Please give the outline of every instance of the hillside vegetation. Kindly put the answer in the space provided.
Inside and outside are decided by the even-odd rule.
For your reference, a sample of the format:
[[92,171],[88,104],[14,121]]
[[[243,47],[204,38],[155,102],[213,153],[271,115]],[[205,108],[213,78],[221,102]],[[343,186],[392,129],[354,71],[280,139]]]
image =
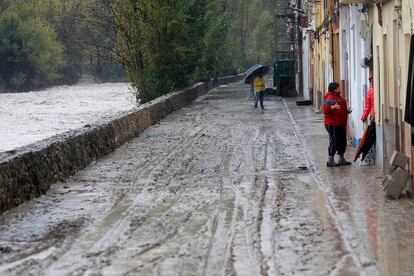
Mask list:
[[74,83],[85,73],[91,74],[96,78],[107,81],[120,80],[125,77],[135,88],[137,98],[143,103],[171,91],[188,86],[197,81],[242,72],[249,66],[255,63],[271,63],[274,43],[273,18],[274,2],[262,0],[88,0],[2,0],[0,6],[0,91],[14,92],[66,83]]

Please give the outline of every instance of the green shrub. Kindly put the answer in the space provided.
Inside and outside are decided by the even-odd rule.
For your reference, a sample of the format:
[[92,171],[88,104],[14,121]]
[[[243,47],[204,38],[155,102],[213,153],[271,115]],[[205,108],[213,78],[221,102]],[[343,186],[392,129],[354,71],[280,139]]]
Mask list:
[[19,91],[32,87],[37,87],[42,86],[48,83],[52,83],[62,77],[59,70],[65,63],[63,56],[63,46],[56,41],[56,35],[50,27],[39,19],[30,19],[23,21],[15,13],[5,13],[0,16],[0,61],[0,74],[1,86],[5,89]]

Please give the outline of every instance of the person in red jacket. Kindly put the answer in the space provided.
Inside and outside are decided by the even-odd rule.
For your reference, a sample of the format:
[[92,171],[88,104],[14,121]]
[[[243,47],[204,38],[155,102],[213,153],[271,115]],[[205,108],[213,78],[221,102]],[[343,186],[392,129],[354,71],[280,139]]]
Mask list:
[[373,121],[375,117],[374,108],[374,94],[373,81],[373,77],[369,77],[370,87],[367,94],[365,101],[365,105],[363,113],[361,117],[361,121],[364,122],[367,120],[369,114],[369,116],[371,121]]
[[[327,166],[330,167],[346,165],[350,165],[352,163],[344,159],[344,153],[346,149],[346,130],[348,115],[351,111],[347,107],[347,102],[341,96],[339,90],[339,84],[334,82],[329,84],[328,88],[328,92],[324,95],[324,121],[325,127],[329,135],[329,139],[328,156]],[[338,163],[335,163],[334,159],[335,153],[339,154]]]
[[369,117],[370,121],[369,123],[371,128],[373,128],[373,132],[370,132],[370,139],[373,139],[374,143],[373,141],[374,146],[372,150],[370,149],[367,154],[365,159],[365,163],[361,163],[361,165],[368,165],[375,164],[375,141],[376,137],[375,130],[375,125],[374,120],[375,122],[374,100],[374,94],[373,79],[372,74],[370,74],[369,79],[370,86],[367,95],[365,99],[365,104],[362,116],[361,117],[361,121],[365,123],[366,122],[368,117]]

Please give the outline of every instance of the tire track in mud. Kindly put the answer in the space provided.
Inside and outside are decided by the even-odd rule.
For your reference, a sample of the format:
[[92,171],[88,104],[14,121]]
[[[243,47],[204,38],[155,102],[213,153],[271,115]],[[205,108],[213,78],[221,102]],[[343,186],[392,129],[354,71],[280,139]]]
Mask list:
[[[258,177],[257,173],[251,173],[245,175],[232,171],[229,166],[225,166],[222,173],[231,188],[228,192],[234,195],[234,206],[231,212],[231,221],[228,228],[229,234],[227,254],[227,265],[224,265],[227,275],[236,275],[248,271],[254,274],[260,274],[265,275],[266,265],[260,246],[261,237],[260,233],[262,218],[262,207],[267,189],[266,178]],[[252,169],[257,172],[259,168],[255,168],[255,154],[251,151],[246,151],[246,147],[241,147],[240,144],[246,143],[252,146],[256,143],[261,132],[260,130],[255,130],[251,136],[246,136],[243,141],[235,144],[235,148],[231,154],[232,158],[237,158],[237,151],[243,152],[245,167]],[[236,171],[240,168],[240,162],[235,162]],[[243,263],[249,264],[249,268],[243,267]],[[262,161],[258,163],[266,162],[264,158],[258,158]],[[255,150],[263,151],[262,146]],[[264,142],[265,149],[268,142]],[[243,181],[245,186],[241,186]],[[244,187],[248,190],[243,191]]]
[[[120,198],[117,201],[114,205],[111,212],[108,216],[104,217],[110,219],[104,219],[100,230],[101,234],[94,232],[93,242],[88,244],[80,251],[89,249],[88,247],[92,245],[92,244],[96,244],[98,240],[106,240],[105,234],[102,233],[108,233],[113,234],[117,226],[113,226],[113,224],[117,225],[116,221],[124,222],[130,220],[122,215],[128,208],[127,208],[131,203],[131,193],[125,200],[126,196],[124,195]],[[94,252],[87,254],[87,257],[92,257],[97,256],[102,254],[102,250],[94,250],[98,252]],[[195,136],[201,129],[197,130],[199,131],[195,131],[189,136]],[[55,250],[54,259],[61,254]],[[175,149],[176,152],[180,151],[180,149]],[[138,192],[143,189],[137,189]],[[72,248],[68,244],[69,248],[66,249]],[[109,251],[113,251],[111,248]],[[117,217],[117,220],[114,218]],[[133,184],[136,185],[136,183]],[[128,191],[131,192],[131,190]],[[108,223],[105,222],[108,221]],[[88,240],[88,238],[85,239]],[[190,143],[192,142],[187,142]]]
[[[222,226],[221,224],[222,220],[219,216],[217,209],[216,209],[213,206],[213,210],[216,210],[208,213],[212,213],[212,216],[207,222],[205,225],[209,229],[207,236],[211,236],[208,240],[206,247],[207,247],[207,252],[204,254],[208,256],[209,252],[211,252],[214,245],[214,240],[216,237],[217,230],[219,232]],[[222,194],[222,187],[220,179],[218,184],[220,184],[217,192],[219,195]],[[208,261],[210,261],[211,260],[207,257],[204,263],[205,263],[203,271],[206,271],[206,267],[208,266]],[[221,200],[219,196],[219,199],[216,199],[216,202],[220,202]],[[210,224],[208,221],[212,221]],[[203,243],[202,240],[201,243]]]
[[[204,262],[203,268],[202,275],[210,275],[210,271],[209,263],[213,258],[213,247],[215,242],[219,221],[218,215],[219,209],[217,208],[213,214],[213,224],[212,222],[211,232],[208,244],[206,255]],[[230,156],[230,151],[234,149],[227,148],[221,163],[220,166],[221,175],[223,176],[223,171],[227,173],[230,160],[231,154]],[[226,180],[222,177],[220,183],[218,203],[223,205],[223,184]],[[231,258],[229,256],[228,250],[226,250],[226,254],[224,260],[225,264],[226,262],[228,267],[229,265],[232,272]],[[215,265],[213,259],[213,268]],[[227,267],[224,264],[223,267]],[[233,218],[232,221],[233,223]]]
[[[232,188],[233,192],[236,196],[234,212],[235,213],[232,231],[238,242],[237,244],[233,242],[232,251],[238,255],[234,255],[235,267],[234,274],[240,274],[240,271],[250,271],[255,273],[259,273],[260,255],[254,245],[257,240],[257,235],[252,231],[252,227],[256,227],[256,222],[252,221],[254,210],[252,210],[251,201],[254,196],[254,191],[253,187],[257,184],[257,176],[253,175],[246,177],[242,175],[239,183],[233,183]],[[255,166],[255,154],[251,149],[253,148],[260,134],[259,129],[250,127],[245,130],[246,136],[242,143],[248,145],[248,147],[242,147],[242,149],[244,160],[244,168],[248,171],[257,172],[257,168]],[[243,263],[248,263],[250,267],[249,269],[240,265]],[[240,254],[244,250],[246,255]],[[239,211],[240,216],[237,215]],[[236,173],[240,173],[238,170]]]
[[[331,220],[329,225],[322,225],[319,210],[314,210],[313,196],[315,184],[309,176],[309,171],[303,168],[309,167],[297,149],[303,146],[292,131],[284,126],[276,133],[268,134],[271,138],[266,141],[265,169],[256,176],[265,178],[263,188],[255,187],[259,192],[257,199],[258,204],[256,223],[256,228],[250,231],[261,240],[261,247],[258,251],[262,261],[260,268],[260,275],[291,275],[297,273],[307,275],[324,275],[330,271],[331,265],[335,266],[337,259],[343,262],[346,251],[341,244],[341,238]],[[318,248],[326,254],[336,250],[341,253],[333,259],[333,264],[319,256]],[[291,258],[295,262],[285,264],[279,261]],[[303,214],[302,209],[309,209],[312,211]],[[285,247],[283,239],[287,239],[289,246]],[[288,255],[284,255],[285,248],[289,249]],[[349,257],[344,264],[349,265]],[[320,268],[320,264],[325,262],[325,266]],[[328,260],[331,255],[325,255]],[[322,210],[326,211],[323,204]],[[301,237],[296,240],[295,236]]]
[[[229,134],[232,141],[228,147],[223,157],[220,167],[220,173],[221,177],[220,186],[220,190],[217,209],[214,215],[215,226],[212,230],[207,257],[206,257],[203,271],[203,275],[219,274],[233,275],[237,273],[233,261],[234,255],[234,245],[236,237],[236,233],[239,226],[240,215],[238,197],[236,196],[234,188],[232,184],[233,178],[231,175],[231,168],[236,152],[242,149],[241,145],[243,136],[232,134],[233,129],[227,124],[222,126],[225,129],[230,128]],[[238,169],[243,162],[238,162],[235,165]],[[219,254],[220,250],[224,252],[224,258]],[[219,216],[220,213],[225,213],[225,216]],[[218,267],[222,267],[221,269],[217,270]]]
[[[216,225],[214,222],[213,225]],[[201,135],[204,136],[206,135]],[[181,159],[182,161],[182,158]]]
[[[179,200],[179,198],[170,201],[168,195],[154,194],[160,181],[161,172],[167,170],[172,164],[170,161],[175,159],[184,160],[178,156],[183,156],[192,150],[191,146],[196,140],[201,138],[197,135],[207,126],[198,126],[190,133],[189,137],[168,151],[154,163],[157,165],[149,165],[143,168],[141,173],[137,175],[132,186],[138,188],[128,190],[128,195],[114,205],[110,214],[105,217],[100,225],[94,225],[94,228],[99,229],[99,232],[93,231],[92,235],[83,236],[83,239],[78,239],[76,244],[78,248],[72,248],[70,252],[61,257],[67,259],[75,259],[67,256],[76,256],[86,251],[90,251],[86,256],[90,259],[88,264],[82,264],[81,270],[87,270],[90,268],[96,268],[101,263],[108,263],[111,258],[121,249],[126,242],[131,240],[131,236],[135,230],[143,224],[148,223],[149,218],[156,216],[162,217],[164,213],[158,211],[164,209],[163,212],[168,212]],[[164,236],[156,240],[149,244],[141,245],[142,250],[134,255],[137,257],[153,249],[160,246],[179,232],[179,225],[183,225],[191,218],[191,212],[183,214],[183,219],[179,219],[173,224],[177,225],[177,228],[167,230]],[[143,203],[153,201],[149,208],[143,212],[139,210],[140,216],[136,216],[137,207]],[[59,273],[59,269],[55,270],[52,266],[51,274]],[[166,187],[171,183],[163,183]],[[65,272],[68,269],[64,267]]]
[[[216,223],[213,223],[213,225],[216,225]],[[181,158],[181,160],[182,160],[182,159]],[[213,226],[213,228],[214,228],[214,227]],[[157,258],[157,260],[158,260],[158,259]]]
[[[262,267],[262,275],[274,275],[278,274],[275,268],[274,264],[275,260],[273,259],[274,247],[274,243],[275,241],[273,236],[274,228],[273,214],[275,209],[274,207],[276,183],[274,175],[271,173],[266,176],[266,190],[262,197],[261,212],[261,220],[259,234],[260,232],[261,246],[261,251],[263,256]],[[273,165],[276,159],[275,154],[276,147],[275,140],[277,140],[277,137],[272,135],[268,138],[266,150],[266,156],[265,167],[266,171],[273,171]]]

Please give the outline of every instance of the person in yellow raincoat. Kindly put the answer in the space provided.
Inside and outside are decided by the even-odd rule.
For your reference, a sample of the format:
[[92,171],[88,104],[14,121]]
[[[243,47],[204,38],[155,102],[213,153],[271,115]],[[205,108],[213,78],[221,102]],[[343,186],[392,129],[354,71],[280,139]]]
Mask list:
[[260,101],[260,105],[262,110],[264,110],[263,100],[264,96],[265,88],[265,83],[262,75],[256,75],[254,79],[255,98],[255,108],[257,111],[257,106],[259,101]]

